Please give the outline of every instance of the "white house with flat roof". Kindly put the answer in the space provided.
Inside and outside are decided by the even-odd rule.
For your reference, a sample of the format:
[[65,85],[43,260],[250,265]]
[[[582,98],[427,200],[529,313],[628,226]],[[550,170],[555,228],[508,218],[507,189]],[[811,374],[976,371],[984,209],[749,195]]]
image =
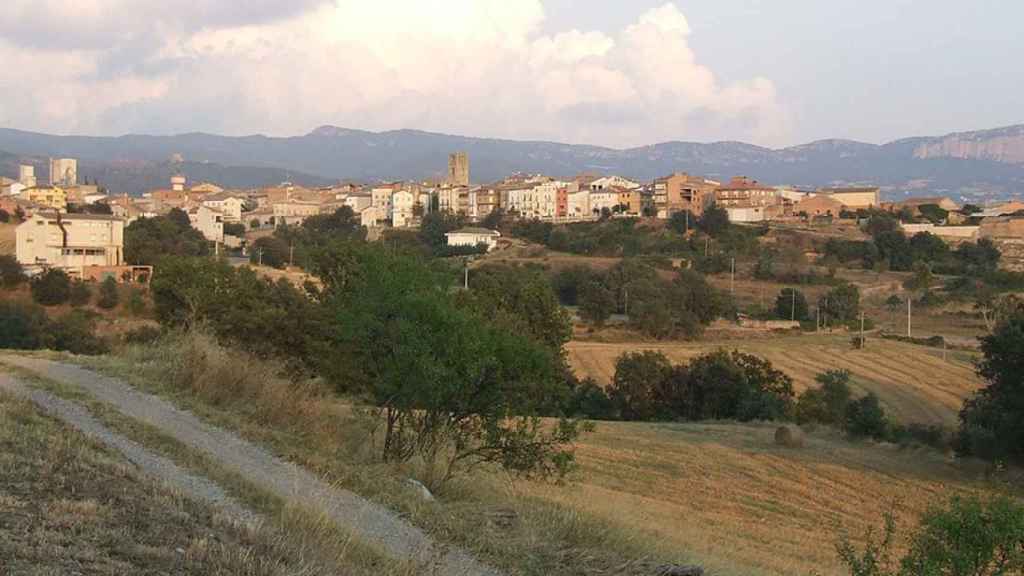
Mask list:
[[451,247],[475,247],[481,245],[486,245],[488,251],[494,250],[497,246],[497,242],[501,235],[498,231],[482,228],[463,228],[446,234],[447,245]]
[[16,258],[23,266],[48,266],[69,269],[74,269],[93,266],[119,266],[123,264],[124,235],[124,220],[110,215],[68,214],[39,211],[16,228]]

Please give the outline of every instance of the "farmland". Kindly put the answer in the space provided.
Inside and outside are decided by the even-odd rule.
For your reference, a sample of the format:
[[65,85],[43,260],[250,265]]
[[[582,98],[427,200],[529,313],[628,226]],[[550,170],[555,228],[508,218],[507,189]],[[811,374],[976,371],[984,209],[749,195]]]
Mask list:
[[815,375],[831,369],[846,369],[853,373],[854,389],[862,393],[873,392],[879,396],[885,406],[897,419],[906,422],[953,424],[964,399],[981,385],[974,372],[971,355],[963,352],[948,352],[944,361],[942,350],[870,338],[866,350],[854,350],[847,335],[774,336],[755,339],[686,343],[627,343],[571,342],[567,347],[569,361],[580,378],[590,377],[605,385],[612,380],[615,359],[627,351],[654,350],[664,352],[673,362],[684,362],[696,356],[719,348],[736,349],[764,357],[792,377],[797,393],[814,384]]

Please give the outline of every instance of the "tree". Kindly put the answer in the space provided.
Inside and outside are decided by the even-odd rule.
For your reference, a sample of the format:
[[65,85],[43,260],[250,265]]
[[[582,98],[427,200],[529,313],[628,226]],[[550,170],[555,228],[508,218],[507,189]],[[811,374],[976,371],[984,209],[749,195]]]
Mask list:
[[253,230],[257,230],[261,227],[261,223],[259,219],[254,218],[250,222],[250,229]]
[[554,291],[542,270],[535,268],[492,264],[477,268],[470,273],[469,293],[462,296],[469,299],[482,316],[488,316],[494,324],[506,327],[511,331],[527,336],[558,352],[571,337],[571,324],[567,312],[562,308]]
[[903,298],[896,294],[892,294],[885,302],[885,305],[891,316],[895,316],[895,314],[903,309],[905,303]]
[[851,374],[844,370],[831,370],[814,377],[821,387],[807,389],[798,398],[795,409],[796,421],[801,424],[810,423],[817,423],[839,427],[844,427],[848,408],[852,397],[852,391],[849,385]]
[[808,303],[804,294],[800,291],[793,288],[784,288],[776,298],[775,307],[775,314],[778,318],[799,321],[807,320],[809,313]]
[[86,283],[81,280],[75,280],[72,282],[69,300],[72,307],[79,307],[88,305],[92,297],[92,293],[87,283]]
[[0,223],[9,223],[11,219],[11,215],[5,210],[4,209],[0,209]]
[[571,444],[580,431],[576,423],[565,419],[552,428],[543,424],[536,415],[542,407],[563,403],[568,390],[559,379],[556,353],[532,338],[495,326],[471,308],[457,306],[445,278],[409,256],[387,253],[378,247],[354,251],[355,266],[344,290],[332,283],[325,294],[325,309],[334,328],[328,338],[331,364],[350,366],[357,380],[348,380],[346,386],[359,385],[379,409],[384,427],[382,455],[386,461],[403,462],[417,456],[427,464],[428,472],[440,467],[438,475],[425,480],[440,483],[477,464],[492,463],[520,476],[562,475],[573,463]]
[[878,397],[872,392],[865,396],[848,404],[845,417],[845,428],[848,434],[855,438],[863,438],[867,437],[879,440],[885,439],[889,433],[889,424]]
[[819,306],[823,314],[840,322],[848,322],[857,318],[860,311],[860,296],[859,289],[851,283],[845,282],[830,290],[819,302]]
[[101,282],[98,296],[97,305],[101,308],[109,310],[115,308],[119,302],[119,290],[117,281],[110,275]]
[[183,210],[179,208],[172,208],[166,216],[167,219],[183,230],[186,229],[191,228],[191,221],[187,213]]
[[0,256],[0,288],[7,289],[14,289],[27,280],[21,265],[13,255],[5,254]]
[[869,219],[866,226],[866,232],[877,240],[880,235],[892,232],[901,232],[901,228],[899,220],[888,213],[880,212],[875,212]]
[[925,204],[918,207],[918,209],[922,216],[932,223],[935,224],[940,224],[945,223],[948,217],[948,212],[935,204]]
[[923,261],[917,261],[913,267],[913,275],[904,282],[904,288],[913,291],[927,292],[934,285],[935,281],[931,266]]
[[672,230],[680,234],[685,234],[697,227],[698,220],[697,216],[693,214],[688,210],[685,210],[673,213],[668,223],[668,227]]
[[488,214],[481,222],[481,226],[488,229],[497,230],[501,228],[505,221],[505,213],[503,209],[497,208]]
[[419,234],[419,238],[423,243],[431,248],[436,250],[446,245],[447,241],[445,234],[461,228],[465,225],[465,221],[464,217],[443,212],[430,212],[423,217]]
[[561,303],[567,306],[575,306],[579,304],[580,296],[585,287],[592,282],[601,282],[600,275],[587,265],[575,265],[561,270],[554,275],[551,280],[554,289]]
[[960,426],[956,443],[959,452],[993,460],[1004,459],[1019,461],[1024,457],[1024,352],[1024,307],[1019,306],[1004,319],[991,334],[980,339],[983,358],[978,366],[978,373],[988,384],[968,399],[960,413]]
[[921,519],[921,525],[911,542],[909,551],[901,563],[901,575],[935,575],[980,576],[1020,574],[1024,571],[1024,506],[1004,496],[995,497],[987,501],[975,496],[953,498],[946,508],[931,508]]
[[785,419],[792,411],[794,394],[791,378],[772,367],[771,363],[758,357],[736,351],[731,353],[721,350],[694,359],[689,365],[689,381],[692,397],[690,411],[685,417],[691,420],[737,419],[741,421]]
[[0,349],[32,350],[43,347],[48,323],[46,312],[40,306],[5,300],[0,300]]
[[124,236],[126,261],[135,265],[156,265],[160,259],[170,256],[204,256],[209,254],[209,246],[202,234],[190,226],[183,226],[169,217],[141,218],[131,223],[125,230]]
[[31,283],[31,292],[34,301],[45,306],[54,306],[66,303],[70,299],[71,281],[67,274],[62,270],[51,267],[33,279]]
[[754,270],[754,277],[759,280],[769,280],[774,279],[775,275],[774,269],[775,261],[774,254],[766,250],[759,254]]
[[579,300],[580,316],[587,322],[600,326],[610,317],[615,310],[616,305],[613,293],[599,281],[592,280],[582,287]]
[[289,263],[292,248],[285,239],[275,236],[266,236],[257,239],[253,244],[249,252],[251,263],[264,265],[279,269],[285,268]]
[[617,407],[622,418],[626,420],[651,420],[658,414],[659,409],[655,401],[654,390],[671,372],[672,366],[667,357],[659,352],[645,351],[624,354],[617,359],[613,381],[609,389],[609,396]]
[[950,255],[950,250],[948,244],[939,237],[927,232],[921,232],[911,237],[908,243],[908,247],[911,253],[910,259],[915,263],[920,262],[932,264],[941,263],[949,259]]
[[716,205],[712,204],[705,209],[698,223],[699,229],[711,237],[717,238],[730,229],[731,224],[726,210]]

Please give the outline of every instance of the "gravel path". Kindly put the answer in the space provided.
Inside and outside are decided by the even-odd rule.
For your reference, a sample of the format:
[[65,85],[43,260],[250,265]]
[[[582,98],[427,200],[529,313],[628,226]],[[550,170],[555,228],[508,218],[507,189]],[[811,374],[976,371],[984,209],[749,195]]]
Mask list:
[[93,418],[89,412],[80,406],[43,391],[31,388],[18,380],[5,374],[0,374],[0,389],[29,399],[45,411],[65,422],[85,435],[117,450],[149,476],[154,477],[170,487],[193,499],[214,505],[236,522],[257,526],[261,521],[260,517],[231,498],[216,484],[204,478],[193,475],[162,456],[154,454],[135,442],[109,429]]
[[265,450],[226,431],[203,422],[190,413],[180,410],[161,398],[140,392],[122,382],[73,365],[41,359],[2,354],[0,362],[28,370],[48,379],[79,386],[99,400],[114,406],[128,416],[153,426],[182,443],[205,453],[226,468],[241,475],[257,486],[295,504],[324,513],[339,526],[394,558],[428,567],[440,574],[458,576],[497,576],[500,572],[479,563],[461,550],[437,545],[424,532],[398,517],[394,512],[348,491],[331,486],[304,469],[275,457]]

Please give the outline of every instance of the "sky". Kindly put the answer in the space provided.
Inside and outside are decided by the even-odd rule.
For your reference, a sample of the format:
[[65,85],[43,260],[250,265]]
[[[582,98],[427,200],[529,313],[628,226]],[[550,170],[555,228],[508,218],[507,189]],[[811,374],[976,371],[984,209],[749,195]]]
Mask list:
[[300,135],[324,124],[375,131],[408,128],[482,137],[549,140],[624,148],[672,140],[697,141],[737,140],[778,148],[825,138],[844,138],[879,143],[901,138],[1024,123],[1024,35],[1019,33],[1024,4],[1018,0],[413,0],[7,0],[0,12],[0,127],[64,134],[117,135],[129,133],[168,134],[198,131],[231,135]]

